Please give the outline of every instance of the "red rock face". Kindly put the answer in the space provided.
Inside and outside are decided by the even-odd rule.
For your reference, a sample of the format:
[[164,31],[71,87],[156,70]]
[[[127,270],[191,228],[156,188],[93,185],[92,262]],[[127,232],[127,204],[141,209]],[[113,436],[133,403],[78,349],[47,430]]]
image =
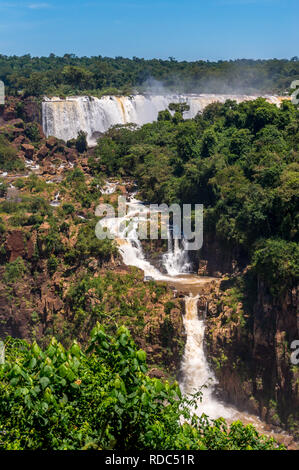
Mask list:
[[19,257],[25,258],[27,259],[31,259],[34,253],[34,242],[32,238],[26,239],[25,235],[22,231],[18,230],[13,230],[7,234],[5,246],[9,256],[9,262],[13,262]]
[[218,290],[210,294],[206,333],[206,340],[208,355],[212,365],[217,364],[214,370],[220,385],[222,399],[237,405],[241,409],[260,415],[263,419],[275,426],[288,426],[292,423],[292,431],[298,434],[298,421],[299,397],[298,374],[292,366],[290,359],[291,350],[289,346],[293,340],[299,338],[299,287],[287,292],[273,301],[265,285],[259,280],[257,290],[257,297],[247,311],[241,301],[232,308],[224,291]]
[[13,106],[8,106],[10,107],[5,108],[3,115],[3,119],[6,121],[12,120],[16,118],[16,115],[15,110]]
[[0,108],[0,112],[4,121],[10,121],[18,118],[22,118],[26,122],[34,122],[38,124],[42,139],[44,136],[41,124],[42,124],[42,112],[40,103],[33,97],[29,97],[24,99],[8,96],[6,100],[4,108],[1,113],[1,106]]
[[9,252],[9,262],[15,261],[18,257],[22,257],[25,256],[26,250],[25,242],[24,239],[24,235],[21,231],[15,230],[8,234],[6,242],[6,247]]
[[28,139],[26,139],[24,135],[19,135],[18,138],[17,136],[13,142],[13,145],[18,148],[20,148],[18,147],[25,143],[29,143]]
[[64,151],[66,155],[66,157],[69,162],[74,163],[77,159],[77,153],[75,149],[68,148],[66,147]]
[[41,125],[42,119],[41,105],[38,103],[34,97],[27,97],[23,102],[23,116],[25,121],[28,122],[35,122],[39,124],[41,134],[43,137],[43,133]]

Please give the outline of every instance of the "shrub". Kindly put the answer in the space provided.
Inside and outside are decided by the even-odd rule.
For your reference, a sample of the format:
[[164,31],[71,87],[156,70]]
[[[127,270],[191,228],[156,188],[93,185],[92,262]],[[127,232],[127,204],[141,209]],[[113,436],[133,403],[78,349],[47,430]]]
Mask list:
[[67,204],[63,204],[62,208],[64,212],[66,215],[70,215],[74,213],[75,209],[73,205],[68,203]]
[[79,131],[78,135],[75,141],[75,146],[78,152],[81,153],[85,152],[88,148],[87,141],[87,133],[82,131]]
[[0,168],[5,171],[22,170],[25,168],[24,164],[21,159],[17,158],[17,151],[9,142],[3,135],[0,135]]
[[294,286],[298,283],[299,275],[299,245],[294,242],[290,242],[280,239],[269,239],[260,243],[253,256],[253,266],[258,275],[266,282],[271,292],[276,295],[286,289]]
[[42,450],[109,449],[136,450],[193,449],[273,449],[278,447],[274,441],[259,435],[252,425],[243,426],[241,422],[234,422],[229,429],[223,419],[209,422],[206,417],[199,418],[195,416],[191,419],[191,406],[195,404],[199,394],[192,400],[183,399],[177,383],[172,384],[147,376],[146,353],[137,349],[128,330],[123,326],[117,329],[115,336],[109,336],[101,326],[97,325],[92,332],[89,348],[84,352],[75,341],[67,351],[54,337],[43,352],[36,343],[30,345],[24,341],[8,339],[6,343],[6,363],[0,367],[0,444],[2,449],[11,450]]
[[20,257],[19,257],[14,261],[7,264],[6,264],[3,278],[6,283],[11,284],[22,278],[22,276],[26,273],[27,269],[25,265],[24,260]]
[[57,259],[55,255],[52,254],[48,260],[47,263],[47,268],[50,275],[53,275],[55,272],[59,264],[59,260]]
[[40,131],[38,125],[35,123],[28,123],[26,126],[25,130],[25,134],[28,139],[33,142],[39,142],[41,139]]

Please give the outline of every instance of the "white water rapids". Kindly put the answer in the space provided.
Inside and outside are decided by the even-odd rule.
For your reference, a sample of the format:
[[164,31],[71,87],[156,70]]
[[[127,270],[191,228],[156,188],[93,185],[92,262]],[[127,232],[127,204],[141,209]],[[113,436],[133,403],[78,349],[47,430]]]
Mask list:
[[[46,136],[54,136],[65,141],[76,138],[80,130],[87,132],[88,145],[94,146],[100,134],[106,132],[112,125],[133,123],[139,126],[155,121],[160,111],[167,109],[170,103],[187,102],[191,109],[183,115],[186,119],[193,118],[208,105],[216,101],[224,103],[228,98],[239,102],[253,100],[257,96],[243,95],[227,95],[207,94],[191,95],[139,95],[118,97],[114,96],[105,96],[101,98],[84,96],[61,99],[57,97],[49,98],[45,97],[42,106],[43,129]],[[270,102],[279,105],[281,101],[281,97],[271,96],[264,96]]]
[[[183,253],[183,249],[179,247],[178,240],[175,240],[176,250],[169,249],[168,253],[164,256],[164,265],[168,274],[163,274],[155,267],[151,263],[145,259],[141,242],[139,238],[138,229],[139,222],[146,221],[150,209],[145,206],[133,196],[127,204],[127,214],[123,217],[106,219],[102,226],[107,227],[114,236],[119,246],[119,250],[126,265],[134,266],[143,270],[146,277],[150,277],[155,280],[164,281],[172,281],[174,277],[178,276],[177,280],[180,281],[180,274],[185,274],[187,265],[186,257]],[[129,229],[125,224],[130,222]],[[108,191],[112,191],[111,183]],[[182,283],[185,280],[181,279]]]

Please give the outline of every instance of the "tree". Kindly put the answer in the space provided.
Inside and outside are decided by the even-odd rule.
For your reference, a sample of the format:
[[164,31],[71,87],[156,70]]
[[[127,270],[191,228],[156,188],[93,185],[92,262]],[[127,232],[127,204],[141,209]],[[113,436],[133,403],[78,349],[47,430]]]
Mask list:
[[186,112],[190,110],[190,106],[185,102],[181,103],[170,103],[168,107],[170,111],[175,111],[173,112],[178,113],[182,115],[183,117],[184,112]]
[[75,146],[78,152],[80,153],[84,153],[88,149],[87,138],[87,133],[83,131],[79,131],[78,135],[75,142]]
[[215,146],[217,142],[217,136],[214,130],[212,129],[208,129],[204,132],[202,140],[202,148],[201,153],[204,158],[206,158],[211,156],[214,150]]
[[22,160],[17,157],[17,151],[3,135],[0,135],[0,166],[1,170],[7,171],[16,170],[20,170],[24,169],[24,164]]
[[160,111],[158,114],[158,116],[157,120],[160,121],[171,121],[172,119],[171,113],[167,110],[163,110],[165,111]]
[[65,81],[69,84],[80,89],[89,88],[89,89],[93,88],[93,74],[89,71],[82,67],[69,65],[63,68],[62,74]]

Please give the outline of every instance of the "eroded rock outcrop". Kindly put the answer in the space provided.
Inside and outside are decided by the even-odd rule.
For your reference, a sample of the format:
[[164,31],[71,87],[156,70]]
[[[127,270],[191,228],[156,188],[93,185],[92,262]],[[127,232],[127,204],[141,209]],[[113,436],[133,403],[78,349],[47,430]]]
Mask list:
[[290,348],[291,342],[299,337],[298,324],[298,311],[299,289],[293,289],[274,299],[268,291],[266,286],[260,281],[256,284],[257,294],[249,305],[248,299],[239,300],[234,289],[221,289],[219,284],[211,290],[208,300],[206,338],[207,354],[219,382],[219,392],[222,398],[231,403],[235,404],[240,408],[260,415],[262,419],[275,426],[284,427],[294,432],[298,437],[299,386],[298,382],[299,374],[298,367],[292,365],[290,357],[292,352]]

